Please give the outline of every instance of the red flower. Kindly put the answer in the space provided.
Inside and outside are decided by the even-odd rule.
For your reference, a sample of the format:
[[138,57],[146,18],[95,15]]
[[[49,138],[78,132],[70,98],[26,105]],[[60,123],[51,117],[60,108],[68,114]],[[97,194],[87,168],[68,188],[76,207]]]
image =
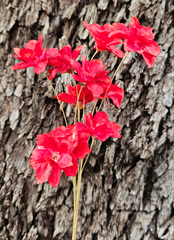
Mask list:
[[[107,101],[107,97],[113,100],[114,105],[118,107],[119,108],[124,95],[124,90],[121,88],[117,86],[119,85],[115,84],[113,85],[112,83],[109,88],[107,87],[106,91],[104,92],[108,91],[106,92],[108,93],[106,94],[107,93],[102,94],[99,98],[101,99],[106,98]],[[109,90],[107,91],[107,88]]]
[[21,69],[33,66],[34,68],[34,72],[37,74],[39,74],[44,71],[47,65],[48,60],[47,59],[47,50],[43,51],[42,41],[43,39],[43,35],[39,36],[39,40],[38,41],[34,40],[30,40],[24,47],[26,49],[14,48],[15,55],[13,56],[24,62],[20,63],[19,63],[13,66],[12,69],[15,70]]
[[137,52],[142,55],[146,63],[149,67],[153,67],[156,57],[156,56],[160,54],[160,49],[157,43],[153,40],[154,38],[151,27],[146,28],[148,27],[141,26],[137,18],[133,17],[131,22],[130,23],[129,30],[124,24],[116,23],[112,24],[114,28],[118,31],[117,32],[116,36],[125,39],[124,44],[124,49],[129,52],[133,51]]
[[103,26],[101,26],[98,24],[94,24],[90,25],[83,21],[84,24],[90,33],[94,38],[96,44],[95,48],[96,48],[100,51],[107,51],[107,50],[111,52],[117,56],[122,58],[124,57],[124,53],[120,50],[115,47],[115,45],[121,44],[123,43],[121,39],[118,37],[112,36],[113,33],[116,32],[114,27],[110,24],[108,24],[108,23]]
[[[73,87],[67,83],[68,93],[62,93],[58,94],[58,98],[62,101],[74,105],[72,106],[76,106],[77,100],[77,95],[79,94],[81,87],[79,84]],[[93,97],[92,93],[88,88],[84,87],[83,87],[81,92],[80,94],[79,101],[79,105],[80,109],[81,109],[83,105],[83,100],[86,107],[87,103],[92,102],[96,100],[97,99]],[[57,98],[56,95],[55,98]]]
[[118,124],[111,121],[109,121],[107,114],[104,112],[97,112],[93,118],[91,113],[90,112],[88,116],[85,115],[85,126],[83,123],[79,122],[77,124],[77,129],[80,131],[88,133],[92,136],[104,142],[105,141],[110,137],[118,138],[122,137],[121,136],[119,132],[120,131],[120,127]]
[[105,66],[103,62],[101,60],[97,59],[91,60],[92,61],[87,61],[83,55],[81,56],[82,62],[82,66],[76,61],[71,61],[72,66],[74,69],[78,74],[79,75],[72,74],[72,75],[75,80],[86,84],[86,86],[92,93],[94,97],[98,97],[102,94],[104,93],[106,86],[108,86],[108,83],[110,83],[110,79],[106,74],[110,71],[103,71],[105,70]]
[[78,168],[77,158],[81,159],[85,157],[91,150],[89,149],[87,141],[89,136],[88,134],[78,132],[75,125],[71,125],[67,127],[61,126],[54,130],[49,133],[42,134],[37,136],[37,146],[32,153],[31,159],[30,163],[32,168],[36,170],[35,176],[38,184],[45,182],[49,177],[49,182],[53,187],[57,187],[59,182],[62,169],[67,176],[76,176]]
[[70,60],[74,60],[78,57],[83,46],[80,46],[73,50],[75,51],[71,52],[71,47],[70,45],[66,45],[68,46],[64,46],[61,50],[60,49],[54,57],[49,58],[48,65],[53,66],[55,67],[47,72],[51,73],[50,74],[49,78],[50,80],[54,78],[56,75],[59,70],[62,73],[72,73],[73,70],[71,64]]

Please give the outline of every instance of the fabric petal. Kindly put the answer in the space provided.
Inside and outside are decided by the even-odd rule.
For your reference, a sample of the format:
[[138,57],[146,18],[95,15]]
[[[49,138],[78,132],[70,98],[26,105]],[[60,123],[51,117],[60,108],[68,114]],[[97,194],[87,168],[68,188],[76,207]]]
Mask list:
[[157,57],[153,55],[148,53],[149,52],[144,52],[142,55],[146,64],[150,67],[152,67],[154,65],[156,58]]
[[88,142],[86,141],[80,141],[78,146],[77,146],[73,152],[76,157],[76,158],[81,159],[82,159],[88,154],[92,151],[91,150],[88,145]]
[[37,135],[37,146],[40,146],[45,148],[49,148],[53,150],[53,151],[57,151],[57,147],[56,143],[54,139],[51,135],[50,133],[43,133],[45,134]]
[[24,48],[27,49],[35,50],[34,49],[37,42],[36,40],[30,40],[29,42],[25,44]]
[[63,169],[64,173],[68,176],[74,176],[72,177],[76,176],[78,169],[78,163],[76,158],[72,153],[71,157],[72,156],[73,165],[70,167],[65,168]]
[[[58,97],[61,101],[71,104],[76,105],[77,99],[73,96],[67,93],[60,93],[59,95],[58,93]],[[56,95],[55,98],[57,98]]]
[[75,60],[79,55],[83,47],[82,45],[80,46],[79,46],[73,50],[72,55],[72,59],[74,59]]
[[114,54],[116,56],[120,58],[123,58],[125,55],[125,53],[119,49],[118,50],[115,46],[111,45],[113,46],[109,46],[108,49],[108,50]]
[[59,56],[58,49],[56,48],[50,48],[52,49],[47,49],[46,54],[47,58],[55,58]]
[[43,61],[41,61],[37,63],[36,64],[34,67],[34,72],[37,74],[39,74],[45,70],[47,65],[47,60]]
[[99,84],[95,83],[91,83],[93,82],[89,83],[86,83],[86,87],[91,91],[94,97],[99,97],[104,91],[103,87]]
[[49,80],[52,80],[56,75],[59,70],[59,69],[55,67],[56,68],[50,69],[48,71],[49,75],[50,73]]
[[62,169],[56,168],[54,169],[53,169],[49,177],[49,184],[54,187],[58,187],[59,182],[60,180],[61,174],[61,170]]
[[42,44],[43,36],[41,35],[40,34],[39,39],[35,45],[34,52],[37,57],[40,57],[43,53],[43,48]]
[[104,112],[102,111],[98,112],[94,115],[94,121],[93,119],[94,123],[94,127],[96,127],[105,123],[109,121],[108,115]]
[[65,167],[69,167],[73,165],[72,160],[72,156],[71,158],[70,154],[61,154],[61,156],[57,163],[58,163],[58,167],[62,169],[67,168]]
[[52,168],[49,164],[45,162],[45,163],[40,166],[40,167],[36,169],[35,176],[37,184],[42,183],[43,183],[48,179],[50,172],[52,169]]
[[152,41],[149,45],[145,47],[147,53],[148,52],[150,54],[155,55],[155,56],[160,54],[160,49],[158,44],[154,41]]
[[30,63],[26,62],[21,62],[23,63],[18,63],[12,67],[12,70],[17,70],[22,69],[33,66],[33,64],[29,62]]

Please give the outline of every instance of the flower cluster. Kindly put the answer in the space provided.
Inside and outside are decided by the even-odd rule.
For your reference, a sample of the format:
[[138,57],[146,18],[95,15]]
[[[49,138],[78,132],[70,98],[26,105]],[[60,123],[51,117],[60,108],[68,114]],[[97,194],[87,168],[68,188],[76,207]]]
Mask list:
[[[53,187],[57,187],[59,182],[62,170],[68,176],[76,176],[78,169],[78,159],[83,159],[91,150],[88,146],[89,135],[94,139],[98,139],[104,141],[110,137],[121,138],[119,124],[110,121],[106,113],[102,111],[98,111],[93,117],[93,115],[97,102],[101,100],[101,104],[106,99],[110,98],[115,106],[119,108],[124,95],[124,90],[120,88],[117,84],[113,84],[111,79],[106,75],[110,72],[106,71],[104,63],[98,59],[91,59],[89,62],[82,54],[81,59],[81,64],[76,60],[80,53],[83,46],[79,46],[72,51],[71,46],[68,45],[59,50],[56,48],[47,49],[43,50],[42,41],[44,36],[40,36],[38,41],[34,40],[29,41],[24,47],[24,49],[14,48],[15,53],[14,57],[22,61],[11,68],[14,70],[30,67],[34,67],[34,73],[39,74],[46,71],[47,66],[49,75],[47,78],[49,82],[55,77],[58,72],[71,74],[74,79],[75,86],[67,85],[67,93],[56,94],[55,97],[59,100],[76,106],[74,123],[76,123],[76,113],[83,109],[83,117],[84,123],[80,122],[80,114],[78,114],[78,123],[67,127],[61,126],[49,133],[45,133],[37,136],[37,146],[32,153],[31,160],[31,167],[36,170],[35,174],[37,183],[42,183],[48,180]],[[100,51],[109,51],[116,56],[124,59],[128,52],[136,52],[142,55],[146,63],[149,67],[153,66],[156,58],[160,53],[160,49],[158,45],[154,40],[154,36],[152,32],[152,28],[141,26],[137,18],[133,17],[129,27],[121,23],[106,24],[102,26],[95,24],[90,25],[83,21],[84,25],[89,31],[95,41],[96,54]],[[87,117],[84,113],[84,109],[87,104],[96,101],[93,113],[89,113]],[[123,44],[126,54],[115,46]]]
[[67,176],[76,176],[78,168],[78,164],[77,159],[81,159],[85,157],[91,151],[88,146],[88,142],[89,134],[78,131],[76,125],[71,125],[67,127],[61,126],[53,130],[49,133],[45,133],[37,136],[37,146],[32,153],[31,159],[30,163],[32,168],[36,170],[36,174],[35,175],[37,183],[44,183],[49,177],[49,182],[53,187],[57,187],[59,182],[62,169]]

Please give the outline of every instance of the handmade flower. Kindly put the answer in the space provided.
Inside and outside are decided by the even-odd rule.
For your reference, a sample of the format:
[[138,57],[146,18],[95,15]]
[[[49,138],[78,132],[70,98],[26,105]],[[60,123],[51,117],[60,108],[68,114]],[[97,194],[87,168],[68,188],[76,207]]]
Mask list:
[[140,24],[137,18],[133,17],[131,22],[130,23],[129,30],[124,24],[116,23],[112,23],[113,27],[117,30],[117,34],[115,36],[125,39],[124,44],[124,50],[129,52],[133,51],[137,52],[142,55],[146,63],[149,67],[153,67],[156,57],[156,56],[160,54],[160,49],[157,43],[153,40],[154,38],[151,27],[140,26]]
[[68,46],[64,46],[61,50],[58,51],[56,56],[49,58],[48,63],[49,66],[54,66],[54,68],[50,70],[50,68],[48,71],[50,74],[49,78],[50,80],[54,78],[58,71],[59,71],[62,73],[72,73],[73,71],[73,69],[71,65],[71,60],[75,60],[78,57],[83,46],[81,46],[77,47],[72,53],[71,47],[70,45],[66,45]]
[[109,88],[108,90],[108,88],[109,84],[107,87],[104,93],[105,94],[100,95],[99,98],[101,99],[106,98],[106,102],[108,97],[109,98],[112,99],[115,106],[119,108],[124,95],[124,90],[121,88],[117,86],[119,85],[115,84],[111,84]]
[[76,176],[78,168],[77,158],[83,158],[91,151],[88,146],[87,142],[90,134],[82,133],[78,132],[75,125],[71,125],[67,128],[63,126],[57,128],[57,129],[53,130],[49,133],[42,134],[37,136],[37,146],[32,153],[31,159],[30,163],[32,168],[36,170],[35,176],[38,184],[45,182],[48,178],[50,183],[53,187],[57,187],[61,176],[62,169],[67,176]]
[[105,141],[110,137],[118,138],[122,137],[121,136],[119,132],[120,131],[120,127],[118,124],[111,121],[110,122],[106,113],[101,111],[102,112],[97,112],[94,117],[94,119],[91,113],[89,113],[87,117],[85,114],[85,124],[84,124],[80,122],[77,123],[77,129],[80,131],[88,133],[92,136],[104,142]]
[[[34,72],[37,74],[39,74],[44,71],[47,65],[48,59],[47,52],[47,48],[44,52],[43,49],[42,43],[43,37],[42,35],[40,36],[38,41],[34,40],[30,40],[26,45],[25,43],[24,49],[16,48],[14,48],[14,51],[16,55],[13,56],[16,58],[17,58],[23,62],[17,64],[12,67],[13,70],[16,70],[25,68],[33,66],[34,68]],[[56,50],[53,49],[52,52],[53,56]]]
[[110,24],[108,24],[108,23],[103,26],[101,26],[98,24],[94,24],[90,25],[83,21],[84,24],[90,33],[94,38],[96,44],[94,48],[95,48],[100,51],[109,51],[111,52],[118,57],[124,58],[124,53],[120,50],[115,47],[115,45],[121,44],[123,43],[121,39],[118,37],[112,36],[112,33],[116,32],[114,27]]
[[114,27],[110,24],[108,24],[108,23],[103,26],[101,26],[98,24],[94,24],[90,25],[83,21],[85,28],[87,28],[90,33],[94,38],[96,44],[95,47],[96,48],[100,51],[107,51],[107,50],[111,52],[118,57],[124,58],[124,53],[120,50],[115,47],[115,45],[121,44],[123,43],[121,39],[118,37],[113,36],[110,34],[116,32]]
[[[76,106],[77,100],[80,90],[81,90],[81,92],[79,98],[79,108],[81,109],[83,106],[83,102],[86,107],[87,103],[92,102],[96,100],[97,99],[93,97],[92,93],[88,88],[84,87],[81,89],[82,85],[81,87],[78,83],[76,86],[72,87],[71,85],[67,84],[68,92],[66,93],[62,93],[58,94],[58,98],[62,101],[74,105],[72,106]],[[54,97],[57,98],[57,96]]]
[[72,66],[74,69],[78,74],[79,75],[73,74],[72,75],[75,80],[83,83],[87,85],[86,86],[92,93],[94,97],[98,97],[102,94],[104,93],[106,86],[108,86],[108,83],[110,83],[110,79],[106,74],[110,71],[103,71],[105,70],[105,66],[103,62],[101,60],[97,59],[91,60],[92,61],[87,61],[83,55],[81,56],[82,62],[82,67],[81,64],[79,62],[75,61],[71,61]]

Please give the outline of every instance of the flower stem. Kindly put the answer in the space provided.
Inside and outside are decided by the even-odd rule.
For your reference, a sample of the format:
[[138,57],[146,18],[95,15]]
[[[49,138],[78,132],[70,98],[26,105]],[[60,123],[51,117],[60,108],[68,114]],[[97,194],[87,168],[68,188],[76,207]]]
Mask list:
[[97,48],[91,59],[92,61],[93,59],[99,51]]
[[76,240],[77,223],[78,214],[78,210],[80,195],[81,184],[82,170],[82,160],[79,160],[79,164],[78,177],[78,184],[77,189],[76,202],[74,202],[74,214],[73,223],[73,227],[72,240]]
[[101,107],[106,96],[111,85],[113,80],[121,66],[126,58],[129,52],[126,52],[126,53],[124,57],[117,68],[114,74],[108,87],[105,93],[105,97],[103,98],[99,107],[98,111],[100,111]]
[[97,99],[93,108],[92,115],[93,117],[95,109],[99,99],[97,97]]
[[84,117],[85,119],[85,94],[83,94],[83,124],[85,122]]
[[[80,115],[79,111],[80,113],[79,104],[79,100],[81,92],[84,86],[85,85],[82,85],[77,97],[77,101],[76,106],[74,120],[74,124],[76,124],[77,111],[78,109],[78,119]],[[81,121],[79,120],[78,120],[79,122]]]
[[60,105],[61,109],[64,119],[66,126],[67,127],[68,126],[65,114],[65,112],[64,112],[62,104],[58,96],[58,95],[55,90],[52,84],[48,78],[45,71],[44,70],[44,74],[52,88],[57,98]]
[[[87,156],[82,168],[82,173],[83,171],[89,157],[90,153],[87,155]],[[91,143],[90,148],[92,151],[92,147],[94,143],[95,139],[96,138],[92,138],[92,142]]]

